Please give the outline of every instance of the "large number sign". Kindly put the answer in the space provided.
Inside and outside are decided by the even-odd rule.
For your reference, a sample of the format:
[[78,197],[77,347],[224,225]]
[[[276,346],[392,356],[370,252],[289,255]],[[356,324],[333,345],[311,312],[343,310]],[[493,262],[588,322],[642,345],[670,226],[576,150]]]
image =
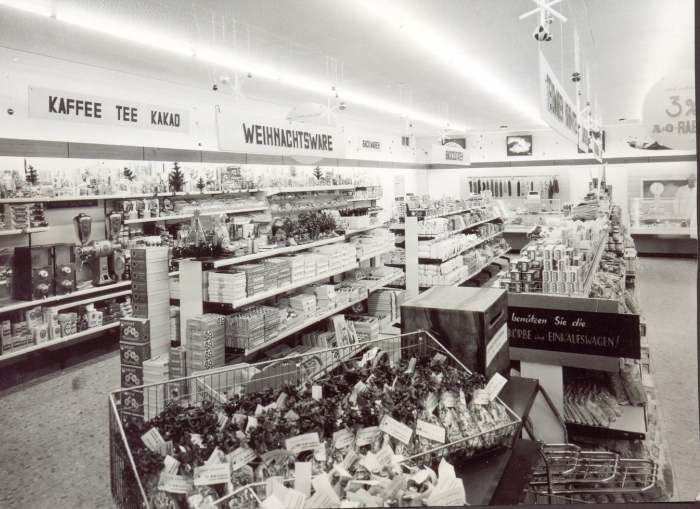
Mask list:
[[334,127],[246,114],[236,110],[222,108],[217,114],[217,123],[219,150],[247,153],[294,156],[294,155],[338,158],[344,156],[345,152],[343,132]]
[[30,118],[86,123],[96,125],[157,130],[185,134],[189,132],[189,111],[167,106],[161,106],[99,96],[29,86],[28,114]]
[[696,146],[696,123],[694,70],[679,71],[665,77],[653,85],[645,97],[642,112],[644,125],[652,139],[666,147],[679,150],[694,150]]
[[543,54],[540,51],[539,56],[540,82],[540,114],[542,119],[555,130],[574,143],[578,145],[578,119],[577,110],[575,104],[568,96],[549,65]]
[[593,355],[618,358],[622,357],[639,359],[641,355],[639,315],[633,315],[516,307],[508,306],[508,334],[510,347],[578,354]]

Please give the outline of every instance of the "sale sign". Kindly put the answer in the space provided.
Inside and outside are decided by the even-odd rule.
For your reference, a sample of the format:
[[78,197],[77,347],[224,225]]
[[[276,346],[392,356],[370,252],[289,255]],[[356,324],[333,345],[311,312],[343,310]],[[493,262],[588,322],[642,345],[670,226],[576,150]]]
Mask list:
[[652,86],[645,98],[642,112],[645,128],[653,140],[666,147],[679,150],[693,150],[696,146],[695,78],[693,69],[674,72],[666,76]]

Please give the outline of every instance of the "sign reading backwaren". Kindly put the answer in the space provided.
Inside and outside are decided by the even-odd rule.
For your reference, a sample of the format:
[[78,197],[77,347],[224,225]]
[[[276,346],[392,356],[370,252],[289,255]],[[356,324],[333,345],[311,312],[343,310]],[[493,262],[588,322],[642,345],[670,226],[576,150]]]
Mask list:
[[222,108],[217,114],[217,123],[219,150],[247,153],[293,156],[312,156],[336,158],[345,156],[344,137],[342,131],[333,127],[299,122],[249,114]]
[[67,122],[77,122],[105,126],[158,130],[185,134],[189,132],[189,114],[187,110],[164,106],[141,103],[125,99],[118,99],[73,92],[55,90],[29,86],[29,117]]
[[575,104],[568,96],[549,65],[543,54],[539,52],[540,102],[540,115],[543,120],[555,130],[574,143],[578,145],[578,120],[577,110]]

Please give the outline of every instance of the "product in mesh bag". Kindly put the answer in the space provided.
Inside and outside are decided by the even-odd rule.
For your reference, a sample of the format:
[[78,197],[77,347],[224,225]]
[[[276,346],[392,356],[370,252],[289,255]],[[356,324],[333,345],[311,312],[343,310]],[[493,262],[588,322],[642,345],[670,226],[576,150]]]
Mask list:
[[634,290],[629,289],[624,291],[624,299],[625,303],[631,314],[641,315],[641,309],[637,302]]
[[640,366],[630,359],[624,359],[620,364],[620,374],[625,391],[631,404],[637,406],[643,406],[646,402],[646,395],[641,380],[641,373]]
[[589,412],[593,417],[597,426],[608,427],[610,426],[610,421],[608,417],[600,407],[595,400],[593,393],[590,392],[586,395],[582,396],[584,402]]
[[630,401],[625,390],[623,382],[619,372],[612,372],[607,374],[610,385],[612,395],[616,400],[619,405],[629,405]]

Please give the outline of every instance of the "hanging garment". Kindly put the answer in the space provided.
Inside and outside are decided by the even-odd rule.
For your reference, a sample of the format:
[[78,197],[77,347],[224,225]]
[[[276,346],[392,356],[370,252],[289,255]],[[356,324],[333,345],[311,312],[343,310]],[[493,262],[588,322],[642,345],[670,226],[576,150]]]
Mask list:
[[554,188],[553,191],[554,193],[558,193],[560,192],[559,188],[559,184],[556,175],[554,178],[553,184]]
[[517,186],[517,196],[520,197],[521,187],[520,181],[518,181]]
[[503,197],[503,183],[501,180],[499,183],[499,196],[502,197]]
[[490,188],[493,194],[494,190],[494,181],[492,180],[490,180]]
[[547,190],[548,198],[551,199],[553,198],[553,186],[551,183],[547,186]]
[[508,192],[508,196],[511,197],[512,197],[512,183],[509,179],[507,186]]
[[469,181],[469,192],[472,193],[473,191],[472,187],[473,189],[472,181]]
[[481,180],[479,179],[477,182],[477,192],[480,193],[481,193],[482,188],[481,184]]

